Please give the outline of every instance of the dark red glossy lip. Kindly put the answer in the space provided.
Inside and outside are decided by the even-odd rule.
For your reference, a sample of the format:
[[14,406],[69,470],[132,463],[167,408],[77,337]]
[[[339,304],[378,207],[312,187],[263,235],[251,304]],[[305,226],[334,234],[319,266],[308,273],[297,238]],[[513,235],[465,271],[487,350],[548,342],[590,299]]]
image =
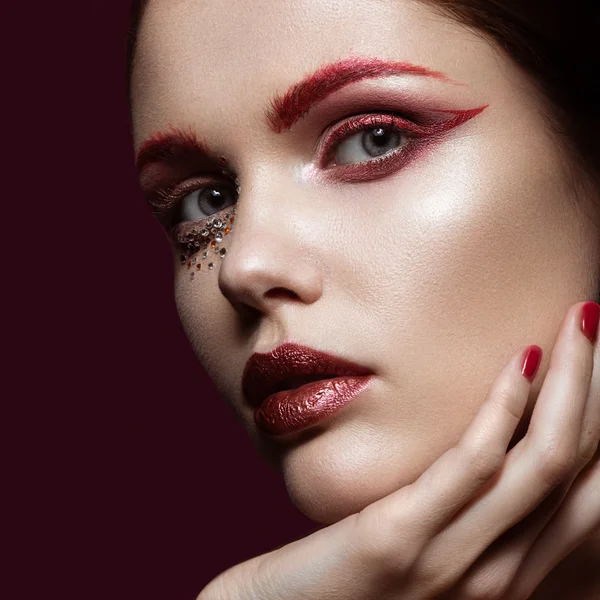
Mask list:
[[[372,370],[350,361],[292,342],[286,342],[267,353],[255,353],[250,357],[245,366],[242,378],[242,391],[247,401],[254,407],[259,407],[265,399],[280,389],[278,387],[288,379],[297,377],[322,375],[329,377],[335,377],[351,375],[359,376],[373,374]],[[299,387],[300,383],[294,387]]]

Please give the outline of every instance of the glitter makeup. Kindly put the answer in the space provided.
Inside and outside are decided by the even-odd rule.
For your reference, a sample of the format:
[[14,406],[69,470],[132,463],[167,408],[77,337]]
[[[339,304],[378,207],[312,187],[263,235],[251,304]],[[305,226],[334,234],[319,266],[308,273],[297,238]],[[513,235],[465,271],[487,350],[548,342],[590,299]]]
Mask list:
[[[239,181],[225,156],[211,151],[206,143],[198,139],[192,127],[188,130],[171,127],[168,132],[156,134],[141,145],[137,161],[143,191],[155,215],[169,234],[177,250],[181,267],[190,271],[188,279],[193,280],[196,274],[213,268],[228,254],[224,244],[235,220],[235,206],[240,189]],[[443,134],[475,117],[485,109],[486,105],[472,109],[422,109],[430,116],[436,113],[433,121],[424,122],[419,116],[422,111],[412,111],[410,116],[389,110],[375,110],[341,119],[323,131],[315,147],[315,156],[304,178],[325,183],[356,183],[382,178],[397,171],[443,138]],[[280,133],[290,128],[308,113],[310,108],[341,88],[359,80],[404,74],[434,78],[449,84],[461,85],[440,72],[408,63],[364,57],[350,57],[326,65],[290,87],[285,94],[275,96],[266,111],[267,123],[272,130]],[[364,160],[336,163],[336,149],[347,139],[362,133],[365,138],[373,134],[381,142],[389,132],[404,143]],[[214,213],[214,198],[223,199],[229,204]],[[202,214],[213,213],[211,217],[195,219],[198,210]],[[198,191],[198,199],[187,196]],[[201,207],[207,201],[211,208]],[[207,198],[205,190],[212,190]]]
[[195,273],[207,270],[213,271],[215,267],[214,258],[221,260],[227,255],[227,249],[219,244],[232,232],[235,219],[235,206],[231,206],[226,209],[225,214],[217,213],[217,215],[206,220],[182,223],[174,229],[172,236],[183,250],[179,257],[180,265],[190,270],[190,280],[194,280]]

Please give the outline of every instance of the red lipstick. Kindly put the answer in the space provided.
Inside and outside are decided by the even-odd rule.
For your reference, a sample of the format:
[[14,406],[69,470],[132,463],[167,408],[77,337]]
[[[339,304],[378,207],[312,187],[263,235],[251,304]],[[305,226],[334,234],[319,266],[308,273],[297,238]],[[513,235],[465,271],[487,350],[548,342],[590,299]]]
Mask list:
[[374,371],[365,367],[338,357],[287,341],[268,353],[254,353],[247,362],[242,379],[242,391],[248,402],[255,407],[254,416],[257,427],[270,434],[282,435],[299,431],[318,423],[347,404],[368,386]]

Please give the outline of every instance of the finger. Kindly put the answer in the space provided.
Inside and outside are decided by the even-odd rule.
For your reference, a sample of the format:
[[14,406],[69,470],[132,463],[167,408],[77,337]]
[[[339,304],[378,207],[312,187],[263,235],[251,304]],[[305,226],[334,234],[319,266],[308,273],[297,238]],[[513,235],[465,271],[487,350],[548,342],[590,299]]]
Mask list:
[[[580,523],[577,531],[572,532],[573,538],[579,537],[581,544],[591,526],[594,530],[594,515],[592,506],[597,506],[600,513],[600,483],[588,469],[594,469],[597,473],[596,477],[600,478],[600,424],[600,343],[596,339],[594,350],[594,365],[590,390],[584,414],[584,423],[580,450],[580,454],[585,462],[583,473],[569,492],[567,499],[561,508],[561,515],[551,520],[550,533],[544,533],[544,539],[551,535],[557,535],[557,520],[568,520],[565,514],[569,513],[574,514],[576,519],[581,519],[574,507],[579,504],[592,511],[587,516],[593,520],[587,528]],[[516,581],[510,589],[516,594],[524,594],[528,586],[537,586],[545,576],[544,572],[549,573],[561,560],[561,546],[554,544],[554,555],[548,556],[547,550],[540,546],[537,540],[523,560],[524,564],[520,568]],[[586,496],[590,498],[589,504],[585,501]],[[595,492],[597,500],[592,497]],[[592,453],[591,461],[587,460]],[[600,528],[600,523],[595,526]]]
[[[580,455],[589,460],[593,457],[597,449],[600,438],[600,342],[597,338],[594,343],[594,364],[590,388],[583,419],[584,424],[580,448]],[[591,320],[595,316],[591,314]],[[598,318],[596,315],[596,323]],[[595,324],[591,323],[592,327]]]
[[538,537],[521,566],[505,596],[511,600],[519,600],[528,598],[558,564],[576,548],[600,530],[600,460],[595,460],[591,468],[583,471],[573,484],[565,500],[548,525]]
[[[447,451],[415,482],[366,507],[359,515],[357,522],[358,533],[363,530],[367,539],[378,538],[382,559],[389,551],[397,553],[398,539],[411,539],[411,551],[416,556],[424,545],[451,520],[458,510],[476,494],[499,470],[506,456],[506,450],[526,406],[533,378],[541,360],[542,350],[537,346],[530,346],[522,350],[509,361],[492,384],[487,396],[457,446]],[[528,378],[523,374],[524,364],[530,369]]]
[[591,383],[584,412],[581,441],[579,450],[580,460],[575,473],[564,483],[555,488],[532,513],[496,541],[472,566],[463,577],[457,589],[458,598],[485,597],[499,597],[511,584],[538,537],[561,506],[568,493],[572,499],[571,486],[581,472],[592,459],[598,460],[600,456],[597,452],[600,440],[600,344],[596,343],[594,350],[594,363]]
[[[555,453],[559,457],[576,461],[579,457],[582,423],[591,390],[595,345],[581,332],[582,312],[589,322],[590,312],[587,308],[591,305],[596,308],[596,327],[598,322],[597,310],[600,306],[592,302],[585,302],[577,304],[569,310],[562,326],[550,360],[550,365],[531,419],[530,426],[526,437],[535,445],[538,439],[550,452]],[[549,473],[551,479],[553,474]]]
[[546,497],[535,511],[496,540],[466,572],[453,590],[455,599],[476,598],[508,598],[515,600],[512,596],[506,596],[507,591],[515,579],[520,568],[538,537],[550,521],[561,505],[576,477],[576,474],[565,483],[556,488]]
[[[434,587],[456,583],[464,573],[496,539],[534,510],[552,490],[571,476],[577,464],[584,409],[590,386],[593,364],[593,347],[580,330],[582,302],[570,308],[561,325],[552,353],[548,370],[532,415],[529,429],[525,437],[508,453],[499,473],[486,493],[476,498],[464,507],[453,520],[432,542],[420,559],[418,567],[421,581],[433,581]],[[459,548],[461,561],[455,561],[456,571],[452,574],[446,567],[448,553],[456,552]]]

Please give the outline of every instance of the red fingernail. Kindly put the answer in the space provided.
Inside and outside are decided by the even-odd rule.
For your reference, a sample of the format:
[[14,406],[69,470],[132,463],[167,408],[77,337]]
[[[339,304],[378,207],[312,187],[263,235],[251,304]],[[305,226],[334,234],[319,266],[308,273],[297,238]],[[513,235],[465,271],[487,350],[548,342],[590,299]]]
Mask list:
[[582,306],[581,317],[581,330],[586,337],[594,344],[597,336],[600,317],[600,305],[594,302],[587,302]]
[[541,361],[543,351],[538,345],[532,345],[526,349],[523,355],[522,367],[521,374],[531,382],[534,379]]

